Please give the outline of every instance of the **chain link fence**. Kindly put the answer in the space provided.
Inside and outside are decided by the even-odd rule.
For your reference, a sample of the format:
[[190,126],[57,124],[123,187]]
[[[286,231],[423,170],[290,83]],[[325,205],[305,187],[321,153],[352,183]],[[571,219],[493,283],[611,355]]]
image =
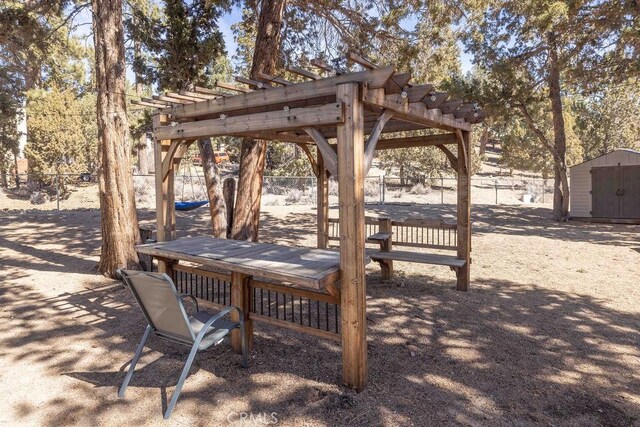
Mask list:
[[[99,208],[97,176],[88,174],[55,175],[9,175],[0,180],[0,210],[74,210]],[[404,178],[378,176],[366,178],[364,187],[365,203],[373,204],[457,204],[457,180],[453,177],[419,178]],[[511,205],[532,203],[552,204],[553,185],[537,178],[509,177],[473,177],[471,181],[472,204],[506,204]],[[296,177],[264,176],[262,204],[268,206],[315,205],[317,200],[316,177]],[[195,201],[207,199],[204,177],[200,174],[183,175],[177,174],[175,178],[176,201]],[[137,207],[141,209],[155,209],[155,179],[153,175],[133,175]],[[338,204],[338,186],[336,180],[329,179],[329,204]]]

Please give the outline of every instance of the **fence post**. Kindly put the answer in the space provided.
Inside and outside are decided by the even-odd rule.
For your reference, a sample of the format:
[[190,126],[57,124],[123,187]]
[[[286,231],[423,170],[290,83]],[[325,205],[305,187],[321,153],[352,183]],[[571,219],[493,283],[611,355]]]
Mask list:
[[59,173],[56,177],[56,197],[57,209],[59,212],[60,208],[60,176]]
[[442,175],[441,178],[441,204],[444,204],[444,179]]
[[382,182],[383,177],[379,175],[378,177],[379,181],[379,202],[380,204],[384,204],[383,195],[383,180]]
[[382,204],[385,204],[386,200],[385,195],[386,197],[386,175],[383,175],[382,178]]
[[495,190],[495,203],[497,206],[498,202],[498,181],[497,178],[494,182]]

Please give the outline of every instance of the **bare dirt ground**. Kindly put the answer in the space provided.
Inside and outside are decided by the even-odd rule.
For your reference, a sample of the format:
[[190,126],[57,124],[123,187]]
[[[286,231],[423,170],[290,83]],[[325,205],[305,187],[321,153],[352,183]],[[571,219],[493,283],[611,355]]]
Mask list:
[[[264,425],[277,419],[279,425],[542,425],[640,425],[640,226],[569,223],[559,224],[549,221],[550,211],[540,207],[488,206],[474,208],[472,286],[468,294],[454,290],[454,275],[447,268],[397,263],[395,279],[382,283],[377,265],[367,267],[369,338],[369,383],[359,395],[341,386],[340,352],[337,344],[257,323],[252,367],[242,370],[239,359],[225,343],[198,356],[169,425]],[[94,272],[99,253],[99,212],[91,211],[0,213],[0,390],[0,423],[11,425],[159,425],[188,350],[152,338],[124,399],[115,395],[144,327],[143,317],[128,290]],[[312,207],[264,207],[262,240],[297,245],[313,244],[315,215]],[[368,206],[368,214],[400,216],[438,216],[450,213],[451,206]],[[206,209],[178,217],[180,235],[207,232]],[[239,422],[239,413],[253,413],[253,422]],[[154,212],[144,211],[140,218],[151,222]]]

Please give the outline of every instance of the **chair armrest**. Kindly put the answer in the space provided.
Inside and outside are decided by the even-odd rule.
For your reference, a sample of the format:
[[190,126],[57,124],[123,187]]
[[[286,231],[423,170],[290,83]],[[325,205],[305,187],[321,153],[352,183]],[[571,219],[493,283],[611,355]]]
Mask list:
[[204,325],[199,333],[196,338],[196,342],[198,345],[207,332],[211,325],[224,316],[228,314],[233,310],[237,310],[239,314],[239,321],[243,323],[243,313],[241,309],[235,306],[231,306],[224,309],[216,315],[209,319]]
[[180,297],[181,300],[183,300],[186,298],[191,298],[194,303],[196,308],[196,312],[200,311],[199,310],[199,306],[197,300],[194,296],[186,294],[181,294]]

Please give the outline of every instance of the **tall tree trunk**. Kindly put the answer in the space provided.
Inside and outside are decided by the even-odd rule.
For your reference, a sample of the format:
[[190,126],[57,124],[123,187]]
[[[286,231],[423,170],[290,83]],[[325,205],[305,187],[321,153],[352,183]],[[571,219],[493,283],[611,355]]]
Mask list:
[[[146,133],[142,133],[139,138],[137,145],[138,168],[141,175],[149,175],[149,150]],[[142,97],[143,87],[142,78],[137,72],[135,75],[135,88],[136,96]],[[140,54],[140,47],[138,41],[134,39],[134,56],[138,57]]]
[[125,96],[126,87],[124,82],[126,77],[124,35],[122,21],[122,0],[92,0],[94,41],[96,61],[97,117],[99,137],[98,162],[99,200],[100,198],[102,243],[99,271],[108,276],[115,277],[116,268],[138,268],[139,259],[134,246],[139,240],[139,233],[131,171],[130,146]]
[[485,155],[486,149],[487,144],[489,140],[489,131],[488,127],[485,127],[482,132],[480,139],[480,144],[479,155],[481,158]]
[[[137,145],[138,168],[141,175],[149,175],[149,148],[147,142],[147,138],[146,133],[142,133],[139,138]],[[136,79],[135,90],[137,96],[142,96],[143,89],[140,76],[136,75]]]
[[[249,139],[243,139],[241,149],[240,170],[238,183],[237,198],[234,214],[232,232],[232,238],[242,240],[257,241],[258,237],[260,214],[260,209],[266,149],[266,141]],[[281,31],[286,0],[262,0],[251,72],[251,78],[256,78],[257,73],[261,72],[269,74],[273,74],[276,68],[281,46]]]
[[220,176],[219,168],[215,162],[214,153],[210,138],[198,140],[198,145],[202,161],[202,165],[204,173],[212,225],[212,233],[214,237],[221,238],[226,238],[227,232],[226,209]]
[[549,95],[551,102],[554,133],[554,150],[553,154],[554,166],[554,187],[553,210],[553,219],[557,221],[567,220],[569,207],[569,190],[566,161],[566,135],[561,94],[560,79],[559,62],[554,33],[548,33],[549,49],[549,71],[548,75]]

